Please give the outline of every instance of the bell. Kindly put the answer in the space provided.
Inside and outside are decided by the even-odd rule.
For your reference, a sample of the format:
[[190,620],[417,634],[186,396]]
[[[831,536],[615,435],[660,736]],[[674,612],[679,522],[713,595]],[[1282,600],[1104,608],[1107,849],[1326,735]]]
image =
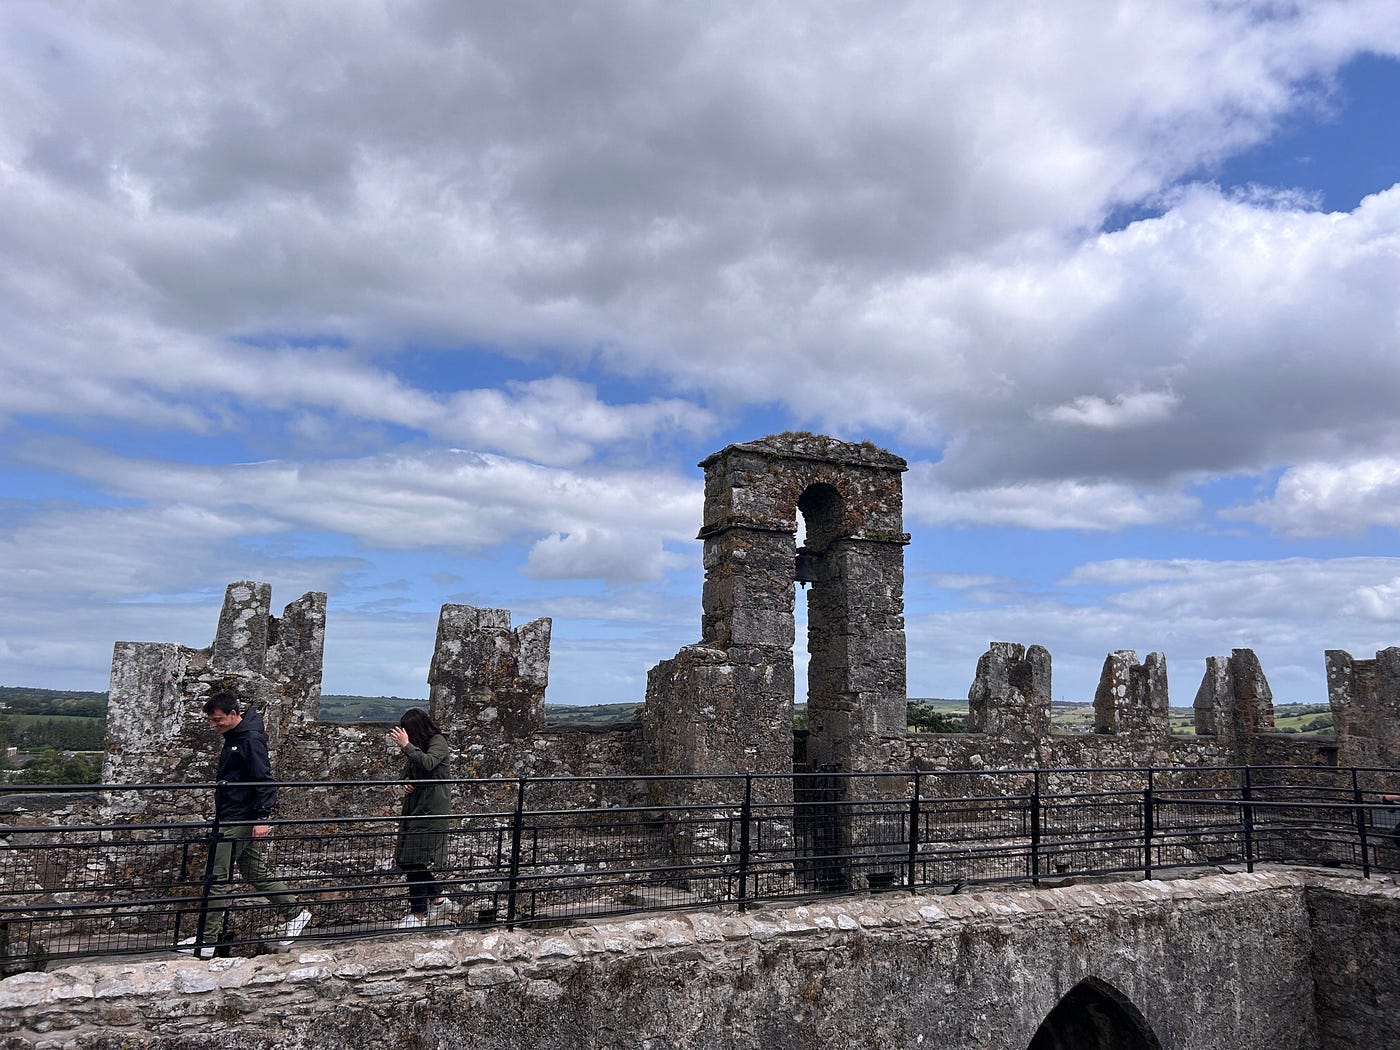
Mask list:
[[818,556],[801,551],[800,550],[795,557],[795,581],[802,585],[817,582]]

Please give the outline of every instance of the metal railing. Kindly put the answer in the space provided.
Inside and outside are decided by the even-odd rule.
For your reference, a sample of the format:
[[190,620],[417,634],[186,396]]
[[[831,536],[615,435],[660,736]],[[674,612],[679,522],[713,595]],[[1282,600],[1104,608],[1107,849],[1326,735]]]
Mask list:
[[[1357,869],[1362,875],[1400,871],[1396,818],[1400,771],[1309,767],[1213,767],[1203,768],[953,771],[700,778],[531,778],[453,781],[454,803],[445,862],[435,873],[451,908],[440,918],[452,926],[541,925],[658,909],[732,906],[866,890],[925,889],[1024,880],[1034,885],[1070,878],[1160,875],[1165,869],[1272,862]],[[216,784],[6,788],[12,811],[0,829],[0,972],[31,969],[56,959],[170,951],[185,937],[224,953],[253,954],[277,943],[284,917],[239,876],[227,881],[211,868],[213,849],[230,828],[204,819],[150,819],[150,811],[189,812],[209,803]],[[311,814],[272,821],[267,864],[314,915],[305,938],[359,937],[392,932],[407,910],[407,882],[392,860],[401,821],[381,800],[396,784],[323,781],[280,783],[281,811]],[[222,930],[208,919],[227,910]]]

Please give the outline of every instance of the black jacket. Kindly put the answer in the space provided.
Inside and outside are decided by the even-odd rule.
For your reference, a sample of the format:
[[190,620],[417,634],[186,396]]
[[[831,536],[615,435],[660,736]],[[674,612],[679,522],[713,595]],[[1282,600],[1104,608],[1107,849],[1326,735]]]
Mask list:
[[223,743],[215,779],[221,783],[216,792],[216,818],[222,821],[263,820],[269,817],[276,805],[277,791],[273,785],[236,785],[231,782],[272,780],[263,719],[256,709],[246,708],[239,724],[223,735]]

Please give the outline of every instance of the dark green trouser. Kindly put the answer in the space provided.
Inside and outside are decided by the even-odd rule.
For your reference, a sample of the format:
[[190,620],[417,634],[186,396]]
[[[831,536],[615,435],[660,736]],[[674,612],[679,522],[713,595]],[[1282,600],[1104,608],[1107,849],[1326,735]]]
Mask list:
[[269,876],[263,852],[263,841],[253,837],[251,824],[230,824],[221,830],[220,839],[215,848],[210,902],[207,909],[204,936],[206,942],[216,941],[220,936],[229,901],[214,896],[227,891],[227,884],[232,882],[232,872],[235,865],[243,878],[290,919],[301,909],[298,899],[283,882]]

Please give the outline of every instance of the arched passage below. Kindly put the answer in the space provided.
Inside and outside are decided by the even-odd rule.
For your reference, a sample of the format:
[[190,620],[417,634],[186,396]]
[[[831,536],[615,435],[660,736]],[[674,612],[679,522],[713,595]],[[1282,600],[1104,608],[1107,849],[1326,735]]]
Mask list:
[[1027,1050],[1161,1050],[1161,1045],[1140,1011],[1120,992],[1105,982],[1089,977],[1072,988],[1048,1014],[1035,1033]]

